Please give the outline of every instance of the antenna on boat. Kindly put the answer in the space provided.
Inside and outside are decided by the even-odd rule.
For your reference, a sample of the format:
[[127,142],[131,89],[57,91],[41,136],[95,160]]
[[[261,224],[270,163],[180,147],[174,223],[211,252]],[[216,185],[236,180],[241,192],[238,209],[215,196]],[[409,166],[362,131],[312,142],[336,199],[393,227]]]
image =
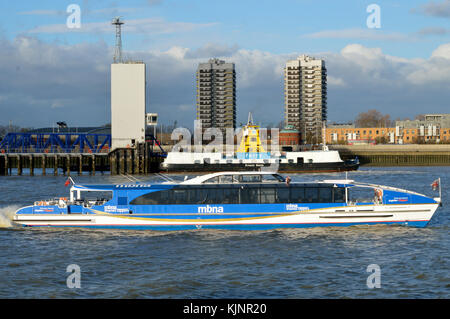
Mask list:
[[253,113],[249,112],[247,125],[253,125],[253,119],[252,114]]

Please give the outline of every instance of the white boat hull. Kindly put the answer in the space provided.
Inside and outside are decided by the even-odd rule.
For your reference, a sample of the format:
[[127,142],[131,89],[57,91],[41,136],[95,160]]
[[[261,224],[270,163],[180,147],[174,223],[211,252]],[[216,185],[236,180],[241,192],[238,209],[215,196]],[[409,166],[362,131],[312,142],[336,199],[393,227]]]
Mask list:
[[420,227],[424,227],[431,219],[439,204],[410,204],[398,205],[379,205],[347,206],[336,208],[323,208],[314,210],[279,213],[272,213],[269,217],[267,212],[261,213],[262,217],[243,217],[249,213],[200,213],[194,219],[191,214],[188,219],[180,214],[170,215],[163,219],[161,214],[148,214],[130,215],[99,212],[94,211],[90,214],[25,214],[15,215],[14,222],[28,227],[77,227],[100,228],[148,229],[153,230],[175,230],[209,228],[220,229],[231,229],[254,230],[282,228],[318,227],[335,226],[348,226],[366,224],[396,224]]

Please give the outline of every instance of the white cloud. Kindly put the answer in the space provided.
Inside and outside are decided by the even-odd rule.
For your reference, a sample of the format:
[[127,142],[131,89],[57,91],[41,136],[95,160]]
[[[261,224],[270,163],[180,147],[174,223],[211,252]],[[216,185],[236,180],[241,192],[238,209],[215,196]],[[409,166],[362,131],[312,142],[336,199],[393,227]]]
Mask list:
[[434,51],[433,50],[432,57],[437,58],[441,58],[450,59],[450,43],[445,44],[441,45]]
[[343,79],[341,78],[336,77],[328,75],[327,76],[327,85],[331,86],[342,87],[348,86],[347,85]]
[[448,29],[441,27],[425,27],[416,32],[417,35],[424,36],[443,36],[449,34],[450,34],[450,29]]
[[31,11],[19,12],[20,15],[64,15],[68,14],[64,11],[62,10],[33,10]]
[[443,0],[439,2],[437,2],[431,1],[427,3],[422,5],[418,8],[417,9],[413,9],[412,12],[415,12],[424,14],[430,16],[445,18],[450,18],[450,0]]
[[[71,125],[99,125],[109,122],[109,73],[113,50],[104,43],[90,43],[74,45],[49,44],[32,37],[21,36],[12,41],[0,40],[0,81],[2,85],[0,89],[0,125],[7,123],[9,119],[21,125],[34,126],[48,125],[49,121],[70,119]],[[325,58],[328,74],[328,112],[330,121],[350,121],[360,112],[375,108],[384,113],[391,114],[392,118],[410,116],[425,112],[448,112],[448,102],[450,98],[450,42],[437,47],[426,59],[403,58],[388,55],[378,48],[371,48],[358,44],[349,44],[339,52],[326,52],[310,55]],[[237,110],[238,122],[245,122],[249,111],[253,113],[256,122],[276,124],[283,119],[284,99],[283,68],[287,60],[293,59],[303,52],[277,54],[256,50],[249,50],[218,44],[208,44],[203,47],[194,49],[175,47],[162,51],[128,52],[131,57],[142,60],[147,64],[148,76],[148,111],[159,113],[160,123],[172,123],[176,120],[183,126],[192,126],[195,115],[195,74],[198,64],[214,57],[235,63],[237,75]],[[215,52],[220,56],[207,56]]]
[[[169,22],[159,18],[147,18],[145,19],[124,20],[125,24],[122,28],[128,33],[147,34],[158,34],[181,33],[193,31],[198,29],[211,27],[217,25],[217,23],[200,23],[178,22]],[[81,28],[76,28],[70,29],[64,24],[42,25],[27,31],[31,34],[38,33],[47,33],[52,34],[72,32],[85,33],[92,33],[97,34],[101,33],[110,34],[112,29],[111,22],[97,22],[81,23]]]
[[305,38],[318,39],[325,39],[329,38],[336,39],[350,39],[369,40],[406,41],[406,42],[415,41],[415,39],[413,36],[397,32],[393,33],[386,33],[382,30],[354,28],[354,29],[328,30],[321,31],[313,33],[303,35],[301,36]]

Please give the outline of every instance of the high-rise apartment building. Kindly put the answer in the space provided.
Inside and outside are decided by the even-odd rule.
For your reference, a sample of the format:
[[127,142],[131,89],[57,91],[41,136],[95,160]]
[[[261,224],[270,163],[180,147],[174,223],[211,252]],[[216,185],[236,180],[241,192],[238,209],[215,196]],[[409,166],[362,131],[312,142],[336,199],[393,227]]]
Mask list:
[[294,127],[300,131],[304,142],[313,143],[319,142],[322,135],[323,122],[327,120],[327,73],[324,60],[318,59],[305,55],[301,55],[295,60],[287,61],[285,69],[285,125]]
[[206,63],[200,63],[197,70],[197,120],[201,120],[202,128],[206,128],[215,127],[221,129],[224,134],[227,128],[236,128],[236,79],[234,63],[227,63],[224,61],[216,59],[211,59]]

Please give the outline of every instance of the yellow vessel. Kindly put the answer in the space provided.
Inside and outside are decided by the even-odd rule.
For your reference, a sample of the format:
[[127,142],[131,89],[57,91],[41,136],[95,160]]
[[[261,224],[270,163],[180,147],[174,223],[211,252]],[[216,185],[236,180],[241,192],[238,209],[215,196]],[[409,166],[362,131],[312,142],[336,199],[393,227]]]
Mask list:
[[247,124],[243,129],[243,136],[239,147],[237,150],[236,155],[238,159],[266,159],[270,158],[270,152],[266,152],[262,145],[259,131],[260,127],[257,125],[253,124],[253,118],[250,112]]

